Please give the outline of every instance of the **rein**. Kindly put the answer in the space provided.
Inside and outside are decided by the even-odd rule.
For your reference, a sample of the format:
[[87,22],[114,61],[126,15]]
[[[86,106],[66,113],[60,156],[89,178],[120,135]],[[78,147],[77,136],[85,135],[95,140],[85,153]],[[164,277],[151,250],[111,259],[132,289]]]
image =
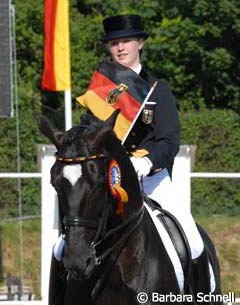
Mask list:
[[[123,245],[127,240],[130,236],[140,224],[143,216],[144,209],[143,206],[140,210],[131,217],[130,217],[124,222],[122,224],[115,227],[107,232],[102,238],[95,242],[92,242],[91,247],[92,245],[94,259],[96,265],[99,265],[116,250]],[[136,223],[111,247],[106,250],[105,251],[102,255],[98,256],[97,255],[97,247],[101,245],[103,242],[110,238],[115,234],[118,233],[123,230],[127,229],[128,226],[132,224],[136,219]]]
[[[103,261],[104,263],[109,256],[110,258],[108,266],[104,265],[101,274],[101,270],[97,273],[101,275],[99,277],[93,286],[91,295],[93,300],[96,300],[97,295],[101,294],[101,289],[104,284],[114,265],[124,245],[130,237],[134,231],[138,228],[141,223],[143,217],[144,211],[144,205],[137,213],[136,213],[122,224],[114,228],[107,232],[103,239],[92,245],[94,252],[94,256],[97,260],[96,262],[99,266]],[[123,229],[127,229],[130,224],[136,220],[136,222],[113,246],[109,248],[99,257],[96,256],[96,247],[109,238],[114,234],[117,233]]]

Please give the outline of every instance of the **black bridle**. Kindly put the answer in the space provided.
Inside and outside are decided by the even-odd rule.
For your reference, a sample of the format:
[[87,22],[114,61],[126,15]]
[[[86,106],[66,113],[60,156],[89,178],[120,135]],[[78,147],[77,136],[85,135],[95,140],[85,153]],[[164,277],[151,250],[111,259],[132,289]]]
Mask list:
[[[91,244],[92,252],[95,266],[98,266],[106,260],[110,256],[114,257],[114,261],[115,261],[122,248],[130,236],[137,228],[141,223],[144,211],[143,205],[138,211],[128,218],[122,223],[107,231],[106,232],[106,227],[108,216],[109,209],[104,209],[102,217],[99,219],[100,220],[86,217],[74,216],[63,216],[64,232],[66,232],[68,227],[72,227],[74,226],[81,227],[85,227],[91,229],[96,230],[96,233]],[[103,159],[105,163],[105,172],[107,167],[106,165],[108,159],[102,154],[95,155],[84,157],[76,157],[70,158],[62,157],[57,154],[55,156],[57,161],[66,164],[77,164],[86,162],[94,160]],[[122,235],[111,247],[104,249],[102,253],[98,255],[98,248],[105,242],[113,237],[117,233]],[[110,195],[106,196],[106,200],[111,200]],[[106,193],[107,191],[107,185],[106,187]],[[104,174],[107,176],[107,173]]]
[[[75,216],[69,216],[69,215],[63,217],[64,231],[66,231],[66,228],[76,226],[80,227],[84,227],[96,230],[98,227],[99,221],[95,219],[85,217]],[[105,158],[103,154],[89,156],[87,157],[76,157],[68,158],[59,156],[56,152],[55,157],[57,162],[58,161],[65,164],[79,164],[90,161],[99,159],[103,159]]]

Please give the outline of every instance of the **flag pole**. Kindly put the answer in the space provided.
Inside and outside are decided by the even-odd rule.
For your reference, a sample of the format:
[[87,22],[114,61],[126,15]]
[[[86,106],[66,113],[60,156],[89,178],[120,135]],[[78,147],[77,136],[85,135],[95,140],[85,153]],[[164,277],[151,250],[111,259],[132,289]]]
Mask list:
[[42,85],[41,83],[42,90],[57,91],[64,91],[65,130],[72,128],[72,112],[71,89],[71,82],[70,47],[69,14],[69,0],[45,0],[44,3],[44,67],[42,75]]
[[124,145],[125,142],[134,125],[143,109],[145,105],[148,101],[151,95],[156,87],[158,82],[156,80],[153,85],[150,89],[141,106],[131,125],[125,135],[123,139],[122,140],[121,144]]
[[65,129],[66,131],[70,129],[72,126],[72,104],[71,91],[72,90],[68,89],[64,91],[64,95],[65,109]]

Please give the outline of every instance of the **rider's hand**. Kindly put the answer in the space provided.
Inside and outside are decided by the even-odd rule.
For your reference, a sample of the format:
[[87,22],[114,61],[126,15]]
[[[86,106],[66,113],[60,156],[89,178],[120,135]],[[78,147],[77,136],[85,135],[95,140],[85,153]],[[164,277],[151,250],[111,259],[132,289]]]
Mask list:
[[61,234],[58,238],[58,239],[53,248],[53,254],[56,260],[61,261],[62,257],[62,253],[65,245],[65,240],[63,239],[63,235]]
[[147,176],[150,172],[151,169],[153,165],[150,159],[146,157],[138,158],[137,158],[133,156],[133,157],[130,158],[131,161],[138,176],[139,177],[143,177]]

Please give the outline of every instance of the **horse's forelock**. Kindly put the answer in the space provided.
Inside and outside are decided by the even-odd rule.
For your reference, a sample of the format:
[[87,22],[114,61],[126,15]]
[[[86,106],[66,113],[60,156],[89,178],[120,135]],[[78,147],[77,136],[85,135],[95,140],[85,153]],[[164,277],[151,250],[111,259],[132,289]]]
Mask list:
[[79,126],[74,126],[76,127],[73,127],[68,131],[65,133],[63,142],[67,145],[72,143],[73,142],[78,138],[79,138],[80,129]]
[[70,130],[65,133],[64,138],[64,143],[69,144],[73,142],[77,139],[78,139],[82,136],[86,135],[94,131],[99,129],[102,124],[101,125],[102,122],[95,117],[90,113],[86,113],[81,116],[81,124],[77,126],[72,127]]
[[103,121],[100,120],[91,114],[92,113],[87,112],[81,116],[81,126],[87,126],[87,129],[93,131],[99,129],[102,125],[103,127]]

